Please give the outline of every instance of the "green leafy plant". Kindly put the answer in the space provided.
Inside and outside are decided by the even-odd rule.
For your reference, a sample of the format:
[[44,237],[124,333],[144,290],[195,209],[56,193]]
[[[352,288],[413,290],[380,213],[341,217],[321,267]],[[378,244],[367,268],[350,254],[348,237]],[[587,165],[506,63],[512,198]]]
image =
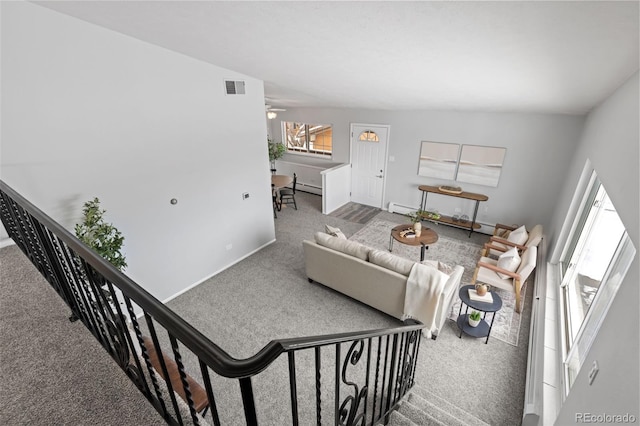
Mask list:
[[441,215],[439,213],[426,210],[424,210],[418,209],[418,210],[412,213],[408,213],[407,215],[411,221],[411,222],[415,224],[423,219],[432,219],[436,220],[440,219]]
[[125,256],[121,253],[124,238],[119,230],[110,223],[105,222],[103,217],[106,211],[101,209],[98,197],[86,202],[83,207],[83,222],[75,225],[75,233],[78,238],[97,253],[118,269],[122,271],[127,267]]
[[423,211],[423,217],[427,218],[428,219],[432,219],[437,220],[441,218],[441,216],[439,213],[430,211]]
[[286,148],[284,144],[280,142],[274,141],[269,138],[266,140],[268,141],[269,159],[271,163],[280,158],[282,158],[286,151]]
[[479,311],[472,311],[471,315],[470,313],[468,318],[474,321],[478,321],[481,319],[481,315]]
[[412,223],[414,223],[414,224],[422,220],[422,216],[424,212],[424,211],[420,209],[412,213],[408,213],[407,215]]

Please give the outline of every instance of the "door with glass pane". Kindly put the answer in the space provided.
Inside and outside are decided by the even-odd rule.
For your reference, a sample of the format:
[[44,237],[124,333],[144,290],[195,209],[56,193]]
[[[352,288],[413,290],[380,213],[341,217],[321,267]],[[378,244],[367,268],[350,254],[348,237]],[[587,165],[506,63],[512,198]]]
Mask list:
[[352,124],[351,129],[351,153],[352,175],[351,201],[380,208],[382,207],[383,199],[385,176],[386,160],[389,126]]

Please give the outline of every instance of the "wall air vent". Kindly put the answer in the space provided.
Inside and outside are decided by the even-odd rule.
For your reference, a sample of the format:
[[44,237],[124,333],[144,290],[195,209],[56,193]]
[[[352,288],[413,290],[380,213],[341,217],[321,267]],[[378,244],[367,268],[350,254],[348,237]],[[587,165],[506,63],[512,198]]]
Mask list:
[[243,81],[239,81],[225,80],[225,84],[226,94],[229,95],[241,94],[245,94],[245,82]]

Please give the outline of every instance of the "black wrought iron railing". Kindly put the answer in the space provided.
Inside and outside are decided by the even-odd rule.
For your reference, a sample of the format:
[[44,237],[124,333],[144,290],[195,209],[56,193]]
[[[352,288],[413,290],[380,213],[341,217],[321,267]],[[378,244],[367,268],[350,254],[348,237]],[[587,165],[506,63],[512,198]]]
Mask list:
[[235,359],[130,279],[82,243],[73,235],[0,180],[0,215],[6,231],[70,308],[73,317],[82,322],[169,424],[293,424],[373,425],[384,421],[413,385],[419,349],[421,323],[411,321],[398,328],[278,340],[271,341],[253,356],[245,359]]

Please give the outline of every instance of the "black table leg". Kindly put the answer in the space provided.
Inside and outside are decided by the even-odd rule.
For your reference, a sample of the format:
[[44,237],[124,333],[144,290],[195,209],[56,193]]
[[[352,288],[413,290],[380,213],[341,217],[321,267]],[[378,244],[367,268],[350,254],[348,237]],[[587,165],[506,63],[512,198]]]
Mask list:
[[[489,326],[489,331],[488,329],[487,337],[485,343],[486,345],[488,342],[488,341],[492,328],[493,323],[495,318],[496,312],[493,312],[491,323]],[[485,315],[486,317],[486,312]]]
[[[462,310],[462,306],[464,303],[464,302],[461,301],[459,312],[458,318],[459,317],[460,317]],[[463,327],[458,327],[460,328],[460,332],[459,337],[460,339],[462,337],[463,329]],[[466,308],[465,311],[465,315],[467,314],[468,310],[468,306],[465,304]]]

